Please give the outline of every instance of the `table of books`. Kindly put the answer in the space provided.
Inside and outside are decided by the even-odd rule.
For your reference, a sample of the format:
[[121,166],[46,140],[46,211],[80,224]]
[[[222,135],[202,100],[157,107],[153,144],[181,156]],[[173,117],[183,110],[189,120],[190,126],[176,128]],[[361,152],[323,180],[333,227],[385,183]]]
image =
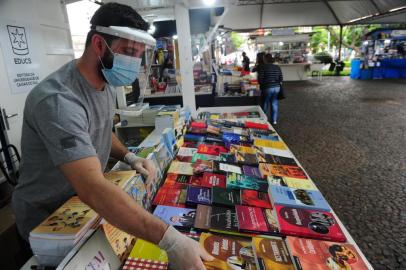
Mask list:
[[[168,224],[173,226],[183,233],[199,242],[205,250],[215,257],[214,261],[205,263],[207,269],[302,269],[306,270],[321,269],[372,269],[370,264],[309,176],[278,134],[268,122],[261,109],[256,106],[200,108],[195,119],[182,119],[173,132],[153,132],[142,145],[132,150],[137,154],[154,161],[158,169],[155,186],[150,191],[146,188],[141,177],[133,171],[118,171],[129,168],[122,163],[117,164],[112,172],[106,174],[106,178],[123,188],[138,203]],[[74,269],[72,261],[80,261],[82,266],[93,266],[95,256],[102,251],[103,259],[115,255],[118,260],[109,261],[109,269],[168,269],[170,265],[165,252],[155,245],[122,232],[104,221],[100,228],[87,239],[82,239],[59,266],[59,269]],[[105,242],[94,249],[93,237]],[[167,139],[165,134],[170,134],[174,140]]]

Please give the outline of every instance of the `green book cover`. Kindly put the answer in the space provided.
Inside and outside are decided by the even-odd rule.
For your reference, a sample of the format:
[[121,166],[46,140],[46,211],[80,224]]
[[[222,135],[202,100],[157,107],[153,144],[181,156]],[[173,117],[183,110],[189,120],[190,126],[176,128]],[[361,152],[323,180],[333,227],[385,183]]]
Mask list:
[[257,178],[245,175],[234,173],[228,173],[227,176],[227,181],[226,185],[228,189],[248,189],[260,191],[265,192],[267,192],[268,188],[268,184],[267,181]]
[[233,189],[226,189],[218,187],[213,187],[212,190],[212,204],[217,205],[233,206],[236,205],[240,204],[240,194],[237,190]]
[[218,156],[204,154],[195,153],[192,157],[192,161],[190,162],[194,163],[198,160],[210,161],[213,160],[218,160]]

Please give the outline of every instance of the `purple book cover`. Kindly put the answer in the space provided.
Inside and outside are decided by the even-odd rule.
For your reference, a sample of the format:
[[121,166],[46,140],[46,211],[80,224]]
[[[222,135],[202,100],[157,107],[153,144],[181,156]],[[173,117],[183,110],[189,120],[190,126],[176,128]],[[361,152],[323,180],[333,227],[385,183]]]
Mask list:
[[242,166],[243,172],[244,174],[250,176],[257,178],[262,178],[261,174],[258,168],[259,167],[247,166],[249,165],[244,165]]
[[187,190],[187,195],[186,204],[190,205],[203,204],[210,205],[211,203],[211,189],[209,188],[200,187],[196,186],[189,186]]

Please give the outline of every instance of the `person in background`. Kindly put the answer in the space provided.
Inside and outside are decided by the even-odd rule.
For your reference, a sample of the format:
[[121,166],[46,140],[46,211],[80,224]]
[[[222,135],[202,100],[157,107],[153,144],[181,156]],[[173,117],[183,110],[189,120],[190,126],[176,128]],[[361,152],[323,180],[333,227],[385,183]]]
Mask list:
[[[264,60],[265,54],[264,52],[261,52],[257,53],[255,66],[253,67],[252,72],[256,72],[257,74],[257,80],[259,84],[259,78],[258,79],[259,73],[259,72],[264,64]],[[261,93],[260,99],[260,103],[261,107],[264,111],[264,94],[265,90],[262,87],[260,83],[259,85]]]
[[84,53],[79,59],[70,61],[35,86],[28,96],[25,105],[21,144],[22,148],[22,160],[19,180],[13,194],[12,203],[18,229],[23,238],[28,242],[29,232],[33,229],[71,197],[76,195],[110,223],[127,233],[154,243],[167,252],[171,268],[185,270],[193,269],[204,270],[203,259],[214,260],[197,242],[187,237],[145,210],[120,188],[104,178],[103,173],[110,155],[125,162],[147,179],[147,183],[155,180],[156,169],[152,161],[138,157],[124,146],[112,132],[115,98],[115,87],[127,86],[132,84],[138,76],[142,56],[146,48],[145,42],[153,38],[138,38],[147,36],[148,25],[136,11],[129,6],[110,2],[101,6],[95,13],[90,21],[92,26],[87,36]]
[[248,72],[250,71],[249,67],[250,61],[249,57],[245,55],[247,54],[244,52],[242,53],[243,61],[242,60],[243,67],[243,71]]
[[[263,104],[264,111],[275,126],[277,124],[278,112],[278,96],[283,79],[283,76],[280,67],[274,64],[274,59],[271,54],[265,54],[264,65],[260,69],[258,73],[258,81],[264,94],[264,106]],[[272,104],[272,111],[270,116],[269,111]]]

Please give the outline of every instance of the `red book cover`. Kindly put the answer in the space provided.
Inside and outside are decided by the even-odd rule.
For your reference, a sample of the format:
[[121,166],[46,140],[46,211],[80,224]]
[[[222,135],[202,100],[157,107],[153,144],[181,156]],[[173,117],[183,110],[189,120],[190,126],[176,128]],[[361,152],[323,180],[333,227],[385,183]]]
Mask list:
[[186,188],[167,187],[163,186],[158,191],[154,198],[153,202],[151,203],[154,205],[160,205],[173,206],[185,208],[186,196],[187,192]]
[[263,124],[249,121],[245,121],[245,127],[248,128],[261,129],[265,130],[269,130],[269,126],[267,124]]
[[217,187],[226,188],[226,175],[204,172],[203,175],[201,186],[210,188],[213,187]]
[[191,175],[190,183],[189,181],[190,185],[195,186],[201,186],[201,185],[203,178],[201,175],[193,175],[192,177]]
[[365,270],[369,269],[353,245],[346,243],[339,243],[327,241],[302,238],[287,236],[286,241],[290,252],[296,264],[301,266],[301,270],[327,270],[338,269]]
[[201,154],[205,154],[219,156],[221,152],[222,153],[228,153],[228,151],[225,147],[217,145],[211,145],[201,144],[198,146],[198,150],[197,152]]
[[303,179],[308,179],[307,175],[306,174],[303,170],[303,169],[297,166],[281,165],[277,165],[271,164],[271,174],[275,176],[287,177]]
[[345,242],[346,238],[339,225],[333,215],[329,212],[317,210],[311,210],[299,208],[288,207],[277,205],[275,205],[277,216],[280,227],[280,232],[285,235],[299,236],[339,242]]
[[253,206],[262,208],[266,208],[273,209],[272,205],[270,201],[269,195],[265,192],[261,192],[254,190],[242,189],[241,192],[241,201],[243,205]]
[[192,122],[191,122],[190,126],[194,128],[203,128],[203,129],[207,127],[206,123],[201,121],[194,121]]
[[187,184],[189,184],[189,183],[191,176],[187,175],[183,175],[179,174],[168,173],[164,183],[163,186],[163,187],[182,188],[186,188]]
[[242,231],[256,233],[269,233],[268,225],[265,218],[264,213],[262,208],[247,206],[240,205],[236,205],[235,207],[237,215],[239,227],[239,230]]

